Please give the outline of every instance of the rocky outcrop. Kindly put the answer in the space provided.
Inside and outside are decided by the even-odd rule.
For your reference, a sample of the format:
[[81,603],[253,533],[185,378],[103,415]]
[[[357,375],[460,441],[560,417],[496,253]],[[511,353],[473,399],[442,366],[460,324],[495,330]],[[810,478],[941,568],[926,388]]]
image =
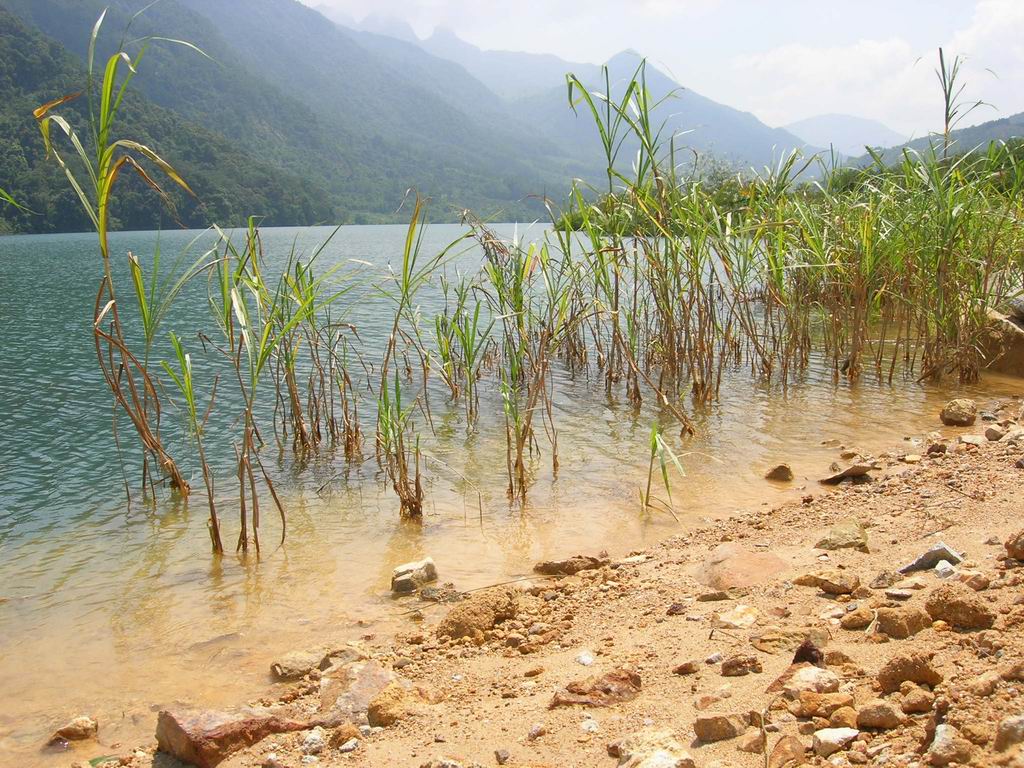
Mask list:
[[1024,317],[1007,315],[991,310],[989,314],[990,321],[981,338],[980,345],[986,369],[996,372],[1016,376],[1024,376]]

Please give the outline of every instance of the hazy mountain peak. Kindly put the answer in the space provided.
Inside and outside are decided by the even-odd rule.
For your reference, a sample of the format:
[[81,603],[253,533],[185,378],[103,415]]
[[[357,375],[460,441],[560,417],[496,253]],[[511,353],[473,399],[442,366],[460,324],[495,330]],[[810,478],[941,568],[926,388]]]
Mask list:
[[906,141],[906,137],[891,129],[878,121],[847,114],[830,113],[810,117],[787,125],[785,129],[798,136],[809,144],[821,147],[833,147],[839,154],[849,157],[864,155],[866,145],[874,148],[885,148],[900,145]]
[[407,21],[373,11],[359,23],[359,28],[366,31],[391,37],[409,42],[420,43],[420,38]]

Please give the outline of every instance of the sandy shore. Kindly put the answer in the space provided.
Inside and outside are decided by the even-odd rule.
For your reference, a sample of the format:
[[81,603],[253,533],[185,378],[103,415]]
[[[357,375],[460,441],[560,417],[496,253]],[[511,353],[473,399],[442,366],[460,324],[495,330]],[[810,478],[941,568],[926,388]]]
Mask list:
[[[983,438],[991,420],[963,430],[946,429],[929,454],[880,456],[868,482],[808,487],[801,502],[746,511],[618,559],[573,560],[554,570],[586,570],[483,591],[447,606],[410,599],[408,629],[394,637],[367,636],[358,647],[320,649],[291,658],[293,681],[276,684],[247,712],[249,739],[270,712],[296,731],[272,734],[224,759],[221,766],[433,766],[632,766],[636,767],[832,765],[1024,765],[1018,744],[1024,738],[1024,700],[1024,591],[1012,539],[1024,527],[1023,438],[1015,436],[1022,403],[1007,402],[994,412],[1010,435],[1000,441]],[[903,574],[893,573],[942,542],[963,560]],[[156,742],[120,752],[123,766],[178,765],[157,751]],[[102,751],[88,742],[69,753],[69,764]]]

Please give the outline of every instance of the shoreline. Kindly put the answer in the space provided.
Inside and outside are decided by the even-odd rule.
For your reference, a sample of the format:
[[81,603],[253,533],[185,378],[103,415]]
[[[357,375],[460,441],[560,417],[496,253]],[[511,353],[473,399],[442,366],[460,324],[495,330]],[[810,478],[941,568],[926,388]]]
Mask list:
[[[945,764],[931,754],[937,723],[966,764],[990,765],[1017,752],[995,750],[997,722],[1024,709],[1017,678],[989,680],[990,690],[977,695],[969,681],[1024,658],[1024,642],[1007,631],[1024,613],[1015,603],[1021,580],[1002,546],[1024,523],[1014,492],[1024,475],[1014,464],[1024,455],[1024,439],[986,441],[986,422],[946,441],[949,452],[885,458],[874,482],[807,492],[802,500],[743,512],[696,527],[624,559],[609,560],[570,576],[554,577],[477,592],[453,606],[411,611],[409,628],[392,637],[366,636],[358,646],[292,654],[298,679],[268,686],[267,695],[247,704],[297,724],[293,732],[272,735],[223,759],[222,766],[403,766],[686,765],[685,751],[696,766],[761,766],[778,742],[807,747],[806,764],[827,764],[813,749],[816,732],[849,726],[858,732],[832,755],[829,764]],[[810,636],[821,646],[829,696],[853,698],[829,713],[801,711],[806,695],[765,691],[789,669],[795,647]],[[934,653],[930,670],[944,678],[932,688],[884,694],[876,675],[892,658],[912,651]],[[927,614],[931,594],[953,583],[959,596],[987,607],[995,618],[994,630],[937,625]],[[566,696],[567,684],[622,671],[638,676],[610,706],[550,706]],[[965,558],[947,581],[928,570],[881,587],[877,576],[913,560],[940,539]],[[852,520],[865,524],[869,551],[815,548],[837,524]],[[119,754],[122,766],[180,765],[156,750],[156,741]],[[856,727],[865,704],[896,720],[891,728]],[[76,746],[66,762],[91,758],[102,749],[95,744]],[[932,704],[920,714],[901,711],[906,700],[932,697]],[[367,704],[376,728],[357,728]],[[569,686],[568,697],[592,697],[585,686]],[[913,637],[901,640],[878,630],[880,608],[886,630]],[[1014,422],[1020,423],[1021,400],[1013,402]],[[339,696],[352,711],[340,717]],[[759,727],[753,714],[768,715]]]

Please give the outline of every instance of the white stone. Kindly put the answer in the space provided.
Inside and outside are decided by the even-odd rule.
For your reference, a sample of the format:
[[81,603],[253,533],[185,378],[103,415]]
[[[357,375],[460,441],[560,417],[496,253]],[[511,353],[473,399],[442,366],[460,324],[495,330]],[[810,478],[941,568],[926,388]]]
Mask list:
[[827,728],[814,732],[812,745],[816,754],[822,757],[827,757],[838,751],[845,749],[859,734],[858,730],[850,728]]

